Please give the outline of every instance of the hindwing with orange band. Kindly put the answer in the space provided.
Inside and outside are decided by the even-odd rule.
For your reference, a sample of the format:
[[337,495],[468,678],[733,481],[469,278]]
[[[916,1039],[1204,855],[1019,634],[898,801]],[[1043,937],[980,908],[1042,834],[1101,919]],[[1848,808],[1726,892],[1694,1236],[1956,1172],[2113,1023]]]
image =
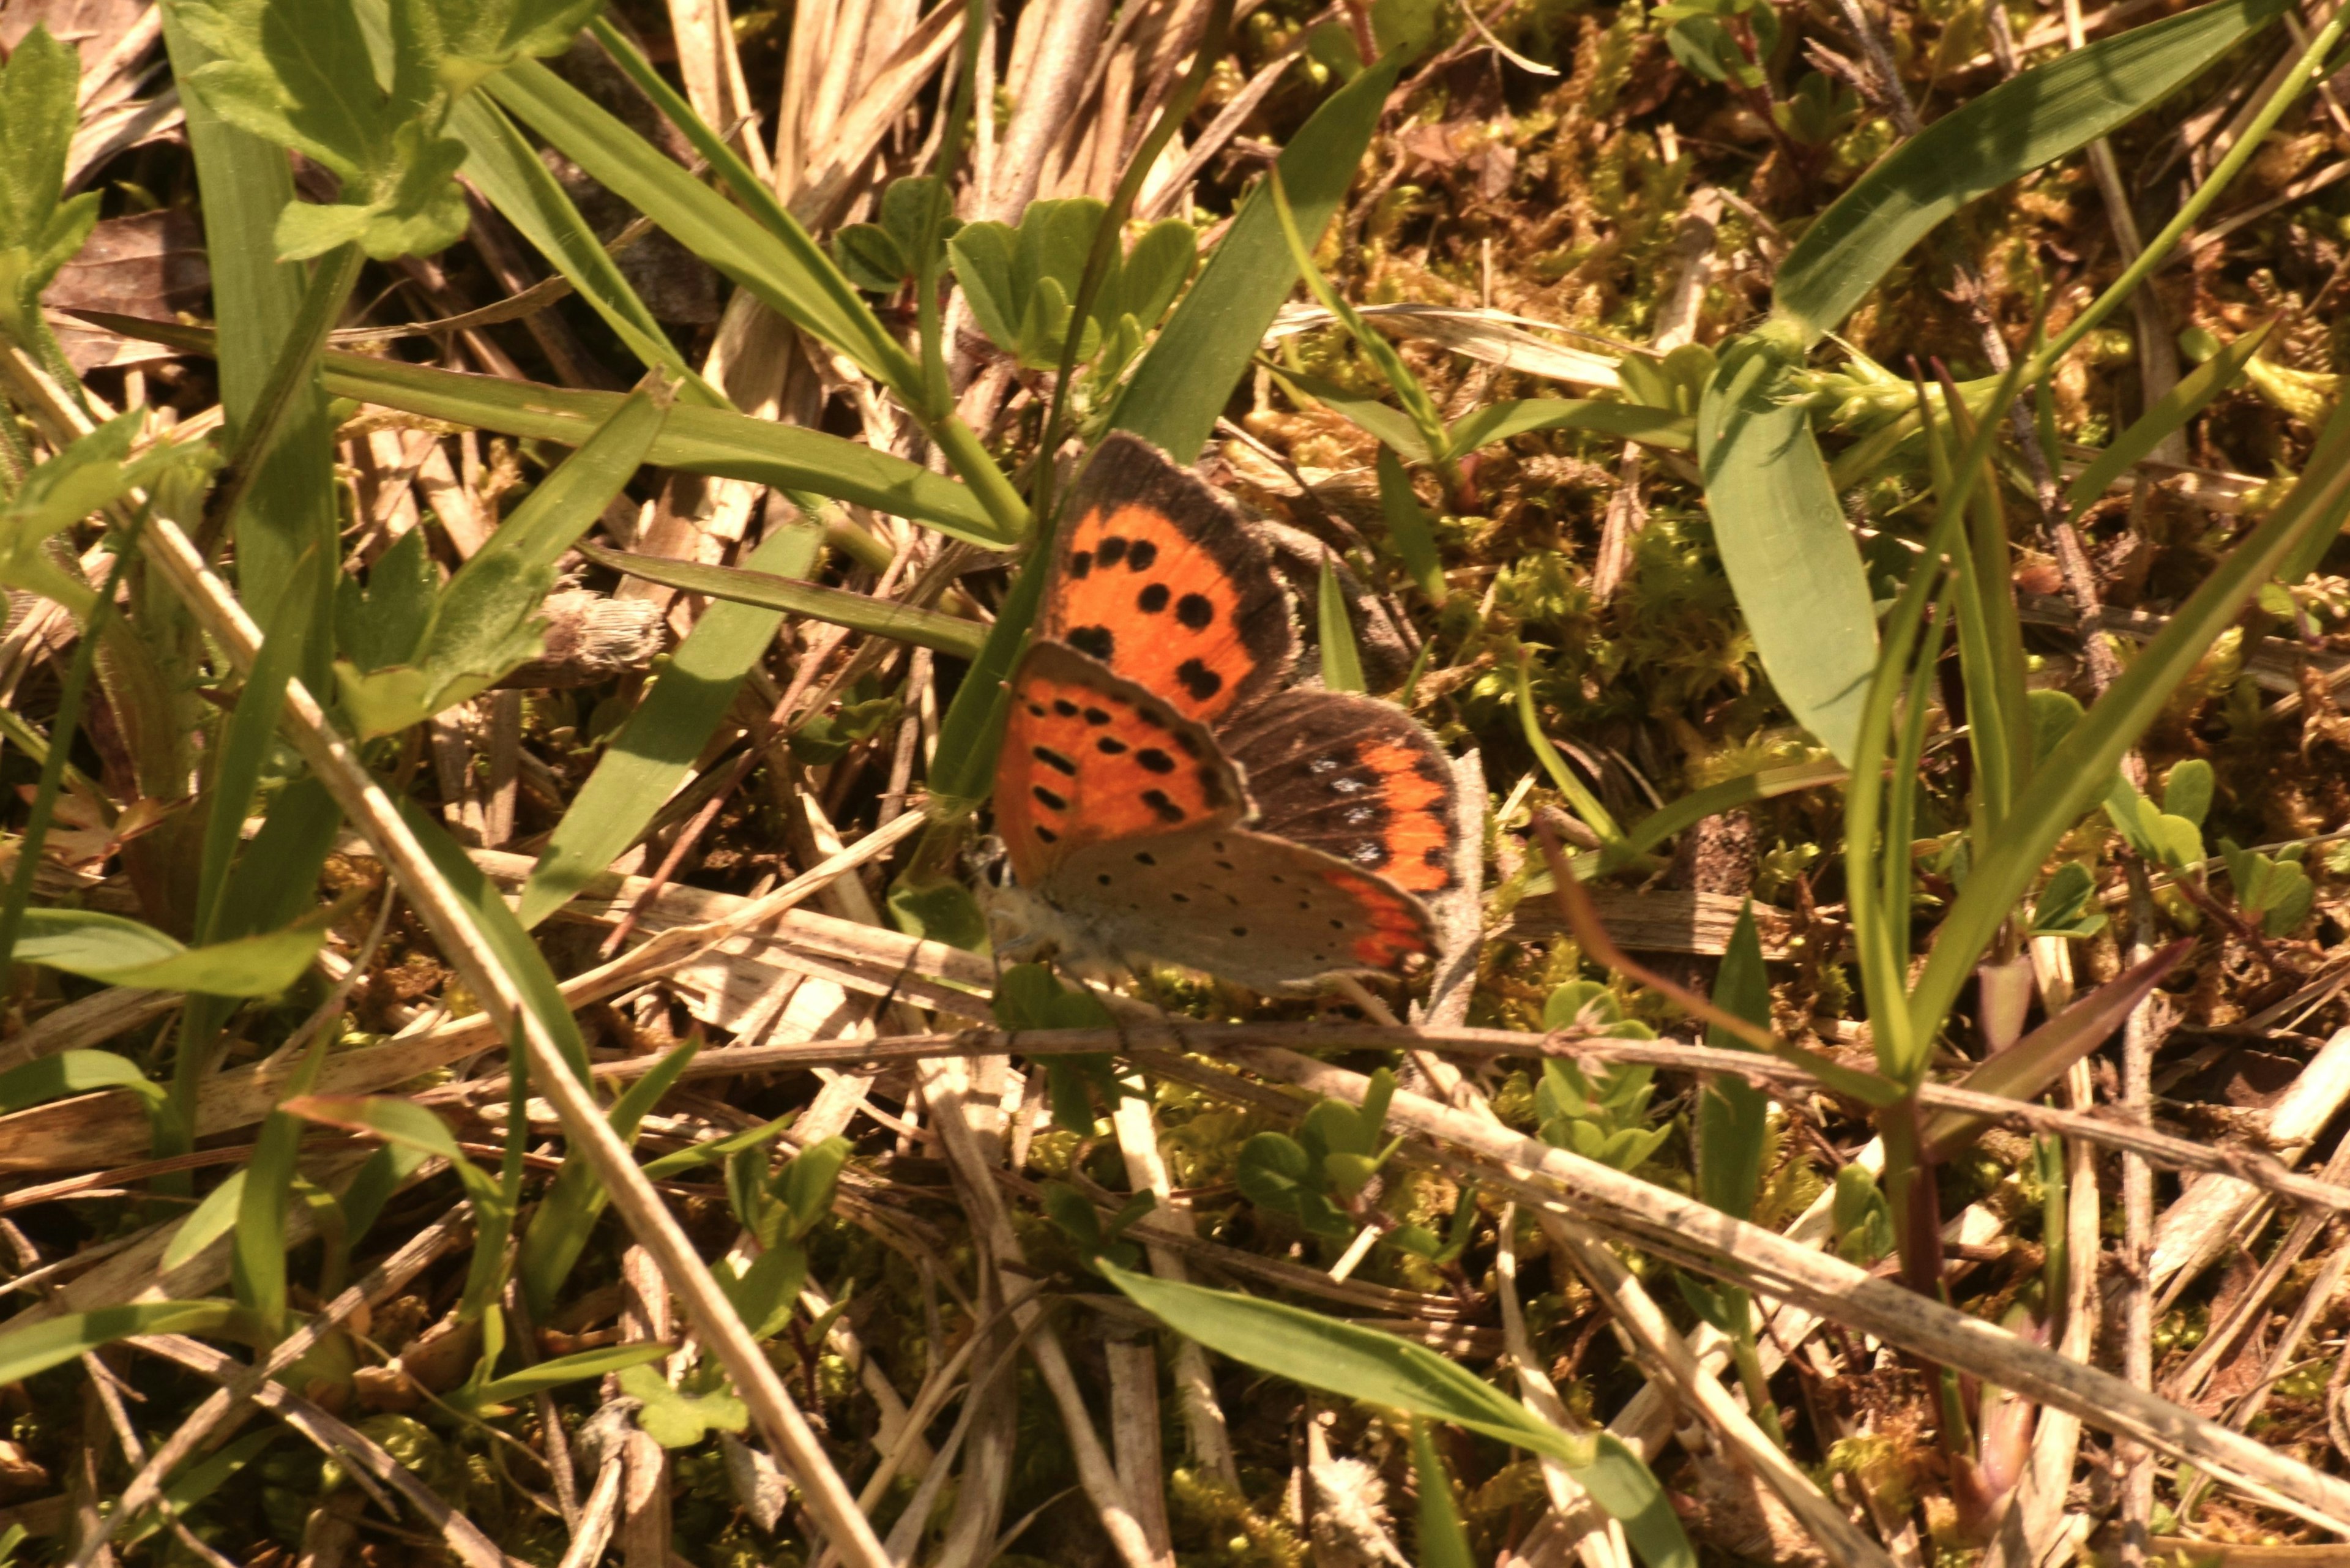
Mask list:
[[1428,897],[1455,885],[1454,856],[1460,838],[1447,761],[1427,732],[1396,706],[1359,695],[1315,691],[1284,691],[1239,717],[1217,736],[1257,808],[1256,829],[1312,846],[1362,870],[1378,874],[1408,892]]

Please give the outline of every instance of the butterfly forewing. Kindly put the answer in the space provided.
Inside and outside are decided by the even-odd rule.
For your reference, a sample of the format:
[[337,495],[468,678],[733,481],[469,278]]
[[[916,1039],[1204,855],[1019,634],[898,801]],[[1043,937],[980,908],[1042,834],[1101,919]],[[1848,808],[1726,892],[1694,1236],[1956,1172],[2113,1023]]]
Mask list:
[[1195,827],[1236,824],[1246,804],[1239,781],[1203,727],[1183,717],[1149,691],[1058,642],[1033,642],[1015,671],[995,791],[996,821],[1015,876],[1026,887],[1050,889],[1055,867],[1076,848],[1107,840],[1143,841]]
[[1255,532],[1199,481],[1136,437],[1115,434],[1096,452],[1069,499],[1056,545],[1055,566],[1036,634],[1073,647],[1158,695],[1184,715],[1211,723],[1281,687],[1294,660],[1295,635],[1288,601],[1271,569],[1269,554]]

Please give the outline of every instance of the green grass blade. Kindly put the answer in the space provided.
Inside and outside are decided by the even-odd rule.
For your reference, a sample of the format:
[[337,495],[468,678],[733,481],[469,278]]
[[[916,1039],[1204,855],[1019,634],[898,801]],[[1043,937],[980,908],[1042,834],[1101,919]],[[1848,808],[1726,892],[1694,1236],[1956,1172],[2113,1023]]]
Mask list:
[[1653,1475],[1636,1460],[1627,1469],[1620,1455],[1603,1455],[1598,1438],[1561,1431],[1450,1359],[1405,1340],[1278,1303],[1158,1279],[1097,1259],[1097,1268],[1120,1291],[1175,1331],[1244,1365],[1344,1397],[1401,1409],[1414,1416],[1446,1422],[1555,1459],[1575,1474],[1604,1510],[1624,1522],[1627,1536],[1651,1568],[1693,1568],[1697,1560]]
[[[1825,760],[1759,770],[1688,794],[1635,823],[1604,865],[1606,870],[1654,848],[1703,819],[1741,806],[1804,790],[1844,783],[1852,775],[1842,763]],[[1548,890],[1546,874],[1536,874],[1545,879],[1527,882],[1529,894]]]
[[919,408],[921,396],[918,368],[814,239],[795,223],[785,234],[774,234],[716,193],[602,108],[537,62],[524,62],[498,74],[485,87],[501,105],[636,211],[648,217],[709,265],[751,292],[785,318],[844,355]]
[[2285,10],[2283,0],[2217,0],[2188,13],[2122,33],[2023,72],[1936,121],[1868,170],[1804,231],[1780,267],[1774,290],[1773,317],[1793,325],[1806,346],[1837,326],[1919,238],[1965,204],[2126,124],[2206,67],[2234,44]]
[[1475,1568],[1475,1560],[1453,1496],[1451,1478],[1438,1451],[1426,1422],[1415,1420],[1411,1426],[1411,1452],[1418,1503],[1418,1562],[1420,1568]]
[[233,1171],[175,1227],[161,1259],[161,1271],[167,1274],[176,1271],[237,1224],[247,1171],[241,1168]]
[[[1693,1138],[1700,1198],[1712,1207],[1739,1220],[1751,1219],[1768,1152],[1768,1096],[1742,1078],[1719,1073],[1707,1078],[1699,1098]],[[1711,1000],[1726,1012],[1766,1028],[1772,1023],[1769,978],[1749,901],[1732,931],[1712,989]],[[1721,1025],[1708,1025],[1706,1044],[1716,1049],[1753,1049],[1749,1044]]]
[[238,1322],[244,1314],[232,1302],[195,1300],[138,1303],[68,1314],[0,1334],[0,1380],[14,1383],[77,1358],[85,1353],[126,1337],[161,1334],[202,1334],[216,1332]]
[[1432,604],[1441,607],[1449,596],[1440,556],[1428,515],[1419,504],[1409,479],[1395,452],[1383,445],[1377,457],[1381,506],[1390,542],[1409,574]]
[[1343,587],[1332,565],[1326,558],[1322,565],[1317,593],[1317,623],[1323,682],[1331,691],[1360,692],[1367,689]]
[[[954,536],[999,550],[1017,542],[962,484],[859,442],[717,409],[681,404],[671,408],[648,455],[650,463],[831,496],[927,524]],[[577,447],[617,409],[624,395],[503,380],[329,349],[322,358],[326,386],[334,394],[474,427]],[[130,336],[199,353],[213,353],[216,335],[204,329],[92,312],[90,319]]]
[[[1298,275],[1263,184],[1245,200],[1222,240],[1140,363],[1110,416],[1109,428],[1132,431],[1186,464],[1197,456]],[[1407,58],[1392,51],[1326,101],[1291,139],[1276,164],[1300,231],[1319,235],[1341,204]]]
[[673,1353],[673,1346],[659,1342],[602,1346],[545,1361],[517,1372],[486,1381],[472,1393],[476,1406],[507,1403],[583,1378],[600,1376],[659,1360]]
[[[515,981],[525,1003],[536,1015],[564,1060],[584,1085],[592,1081],[586,1044],[548,962],[498,889],[441,825],[412,800],[403,797],[398,803],[402,815],[441,876],[467,908],[478,929]],[[520,1072],[521,1057],[516,1054],[512,1071]]]
[[96,911],[41,909],[27,910],[14,956],[17,961],[41,964],[112,985],[197,992],[217,996],[268,996],[283,991],[303,973],[326,937],[326,911],[284,929],[189,949],[161,931],[129,919]]
[[218,934],[217,919],[235,853],[243,842],[243,829],[276,740],[277,718],[283,709],[286,687],[300,644],[296,637],[266,636],[235,707],[223,729],[221,754],[213,777],[192,929],[199,942]]
[[[608,1194],[587,1159],[577,1154],[569,1155],[533,1216],[517,1254],[516,1272],[534,1318],[540,1318],[556,1306],[561,1287],[587,1244],[608,1201]],[[656,1066],[630,1085],[613,1104],[607,1119],[622,1143],[633,1143],[642,1119],[676,1082],[701,1047],[698,1041],[690,1039],[667,1054]]]
[[39,1058],[0,1073],[0,1115],[68,1096],[118,1089],[128,1090],[151,1102],[160,1101],[162,1092],[137,1064],[120,1055],[103,1051],[75,1049]]
[[1517,683],[1517,708],[1523,734],[1553,784],[1567,800],[1582,821],[1611,849],[1622,837],[1622,831],[1610,814],[1574,772],[1544,731],[1533,695],[1530,673],[1526,660],[1521,659]]
[[2239,337],[2174,385],[2170,390],[2127,428],[2081,472],[2065,492],[2065,505],[2074,514],[2105,493],[2108,487],[2171,433],[2179,429],[2238,379],[2244,368],[2272,335],[2277,320],[2274,317]]
[[562,187],[502,111],[480,94],[470,94],[455,106],[447,130],[466,144],[469,155],[463,171],[496,209],[559,272],[647,369],[661,369],[679,380],[691,400],[716,409],[732,405],[694,369],[646,306]]
[[1309,400],[1326,405],[1379,441],[1382,446],[1418,464],[1437,462],[1438,452],[1430,445],[1423,430],[1408,414],[1366,394],[1352,391],[1327,379],[1259,360],[1294,401],[1304,407]]
[[650,581],[732,603],[795,614],[968,659],[976,658],[987,630],[976,622],[934,611],[754,570],[712,566],[583,545],[578,552],[592,562]]
[[2032,882],[2056,841],[2106,794],[2117,764],[2245,603],[2302,543],[2306,532],[2331,518],[2350,496],[2350,399],[2330,419],[2299,481],[2280,505],[2230,552],[2036,771],[2004,833],[1972,867],[1964,888],[1949,910],[1913,992],[1911,1016],[1918,1030],[1930,1033],[1949,1012],[1972,968]]
[[[250,1310],[272,1337],[285,1334],[287,1303],[286,1220],[305,1127],[302,1118],[275,1110],[264,1121],[251,1158],[243,1171],[232,1254],[232,1272],[238,1300]],[[324,1035],[313,1042],[288,1085],[286,1098],[307,1095],[314,1086],[325,1056]]]
[[1318,303],[1341,324],[1397,396],[1427,452],[1437,462],[1449,464],[1454,457],[1441,415],[1434,400],[1391,341],[1374,330],[1322,275],[1284,188],[1278,166],[1269,177],[1263,194],[1270,200],[1293,265]]
[[[523,891],[517,916],[524,929],[534,927],[599,874],[631,844],[699,755],[749,670],[767,649],[782,618],[777,611],[720,602],[706,611],[643,696],[561,818]],[[822,527],[805,525],[777,531],[747,557],[750,567],[786,578],[812,570],[823,542]]]
[[1666,450],[1689,451],[1695,446],[1694,421],[1688,416],[1637,403],[1596,400],[1533,399],[1490,403],[1451,424],[1447,446],[1458,457],[1518,434],[1554,429],[1578,430]]
[[1772,384],[1789,358],[1782,343],[1752,338],[1726,357],[1704,395],[1698,418],[1698,454],[1719,555],[1772,684],[1798,721],[1848,766],[1855,759],[1861,712],[1876,662],[1877,639],[1872,597],[1859,556],[1810,427],[1808,411],[1779,402]]
[[1886,766],[1894,745],[1897,696],[1903,690],[1908,666],[1923,635],[1927,613],[1943,572],[1943,560],[1956,535],[1956,514],[1945,512],[1886,619],[1886,639],[1870,681],[1856,732],[1851,780],[1846,795],[1844,855],[1851,927],[1872,1020],[1879,1062],[1908,1060],[1912,1054],[1906,1031],[1908,1013],[1903,1008],[1907,930],[1896,930],[1882,900],[1887,877],[1880,863],[1894,848],[1882,843],[1887,812]]
[[672,407],[666,387],[640,388],[621,400],[565,461],[549,472],[451,580],[451,590],[471,571],[490,569],[482,563],[510,564],[518,574],[550,570],[589,528],[646,462]]
[[[194,93],[182,104],[200,189],[214,311],[225,336],[220,364],[221,391],[228,429],[234,433],[255,416],[282,349],[296,329],[306,288],[306,269],[277,260],[272,234],[280,213],[294,195],[285,151],[218,119]],[[235,534],[237,586],[248,603],[275,607],[270,624],[301,643],[296,671],[315,690],[327,690],[327,662],[331,653],[331,591],[339,556],[331,433],[324,394],[312,376],[288,392],[277,438],[254,472],[230,525]],[[163,32],[176,79],[185,82],[212,57],[166,7]]]

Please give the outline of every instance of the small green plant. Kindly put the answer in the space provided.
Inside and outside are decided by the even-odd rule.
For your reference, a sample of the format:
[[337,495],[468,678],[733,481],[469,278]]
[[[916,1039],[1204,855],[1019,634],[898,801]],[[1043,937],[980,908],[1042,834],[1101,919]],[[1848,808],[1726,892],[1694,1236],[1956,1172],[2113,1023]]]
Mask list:
[[[1671,1134],[1671,1127],[1649,1127],[1647,1109],[1654,1090],[1652,1066],[1629,1063],[1591,1074],[1567,1059],[1547,1057],[1535,1097],[1540,1136],[1547,1142],[1621,1170],[1631,1171],[1648,1160]],[[1618,1038],[1654,1039],[1653,1028],[1624,1016],[1615,996],[1600,982],[1575,980],[1557,987],[1544,1002],[1544,1025],[1553,1031],[1571,1029]]]
[[760,1247],[758,1255],[742,1265],[721,1264],[712,1272],[753,1336],[765,1339],[779,1332],[794,1313],[808,1270],[806,1238],[830,1212],[839,1175],[851,1152],[844,1138],[831,1137],[809,1146],[771,1174],[764,1147],[741,1149],[728,1158],[725,1170],[729,1200],[736,1219]]
[[1394,1075],[1383,1068],[1372,1075],[1371,1088],[1360,1107],[1330,1098],[1316,1103],[1300,1121],[1295,1137],[1270,1131],[1254,1134],[1240,1150],[1236,1179],[1242,1193],[1259,1209],[1278,1215],[1326,1241],[1345,1241],[1365,1222],[1364,1192],[1402,1140],[1391,1139],[1383,1149],[1378,1141],[1395,1087]]

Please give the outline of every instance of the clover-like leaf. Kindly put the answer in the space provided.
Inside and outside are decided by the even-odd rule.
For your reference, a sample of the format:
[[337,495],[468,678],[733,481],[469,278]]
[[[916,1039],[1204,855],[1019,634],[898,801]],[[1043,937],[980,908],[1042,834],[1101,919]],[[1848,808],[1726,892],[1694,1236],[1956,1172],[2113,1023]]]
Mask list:
[[619,1373],[620,1391],[640,1402],[637,1424],[663,1449],[679,1449],[698,1445],[712,1429],[740,1433],[748,1426],[748,1411],[742,1399],[724,1387],[697,1396],[671,1387],[657,1368],[641,1365]]

